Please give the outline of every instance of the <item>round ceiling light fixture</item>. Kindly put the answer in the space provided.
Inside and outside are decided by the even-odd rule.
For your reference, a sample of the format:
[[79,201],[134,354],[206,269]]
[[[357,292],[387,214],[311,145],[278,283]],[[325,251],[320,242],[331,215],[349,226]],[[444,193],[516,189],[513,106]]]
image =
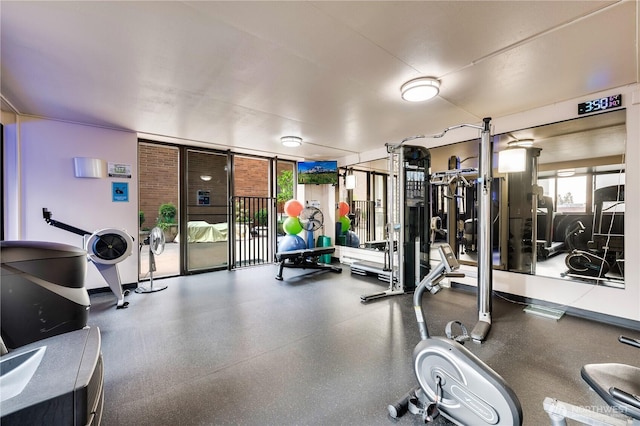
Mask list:
[[532,147],[534,143],[534,139],[528,138],[524,139],[518,139],[511,141],[508,142],[508,146],[511,147]]
[[280,138],[282,145],[288,147],[297,147],[301,145],[302,143],[302,138],[301,138],[297,136],[284,136]]
[[403,84],[401,90],[402,98],[407,101],[414,102],[419,102],[428,100],[438,95],[439,91],[440,83],[437,79],[429,77],[421,77],[409,81]]
[[570,177],[575,175],[575,169],[562,169],[557,171],[557,176],[560,177]]

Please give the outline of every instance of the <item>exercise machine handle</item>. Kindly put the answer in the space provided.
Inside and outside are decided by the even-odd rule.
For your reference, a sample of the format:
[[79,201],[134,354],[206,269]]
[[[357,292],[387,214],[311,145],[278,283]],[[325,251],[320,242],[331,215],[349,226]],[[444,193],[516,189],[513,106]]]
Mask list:
[[638,348],[640,348],[640,339],[635,339],[620,335],[618,339],[619,341],[620,342]]
[[615,387],[611,387],[608,392],[616,399],[634,407],[640,410],[640,400],[637,396]]
[[464,278],[465,276],[465,274],[463,273],[457,273],[451,272],[453,273],[448,273],[444,274],[444,277],[453,278]]
[[52,214],[47,208],[43,208],[43,220],[50,225],[67,231],[84,237],[86,235],[91,235],[92,233],[70,225],[51,219]]

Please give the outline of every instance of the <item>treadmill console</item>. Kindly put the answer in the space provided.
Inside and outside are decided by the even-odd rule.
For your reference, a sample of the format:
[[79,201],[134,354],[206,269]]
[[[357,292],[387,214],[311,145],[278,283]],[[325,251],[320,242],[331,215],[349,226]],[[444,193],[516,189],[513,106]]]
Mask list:
[[458,269],[460,265],[459,264],[449,244],[443,243],[439,248],[442,260],[448,272],[454,271]]

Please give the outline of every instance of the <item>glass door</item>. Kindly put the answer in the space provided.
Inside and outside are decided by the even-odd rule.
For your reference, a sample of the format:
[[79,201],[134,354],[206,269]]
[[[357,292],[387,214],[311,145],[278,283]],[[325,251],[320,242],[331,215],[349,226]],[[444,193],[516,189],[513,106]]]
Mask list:
[[231,263],[233,268],[258,265],[271,263],[274,255],[273,227],[272,222],[275,215],[275,199],[270,196],[272,179],[270,170],[271,164],[269,159],[238,155],[234,155],[232,159],[233,168],[231,217],[233,225]]
[[180,152],[178,148],[159,144],[140,142],[138,147],[139,169],[139,240],[139,280],[149,279],[152,267],[151,263],[150,248],[148,239],[151,229],[158,227],[164,232],[166,242],[163,252],[155,256],[155,270],[152,277],[174,276],[180,274],[180,253],[179,244],[176,239],[179,227],[179,205],[180,197],[179,184],[180,168],[179,164]]
[[224,154],[191,150],[187,150],[185,187],[187,194],[185,198],[187,202],[186,213],[187,219],[185,237],[186,251],[185,267],[188,272],[224,268],[229,265],[229,251],[230,223],[228,219],[229,203],[228,170],[228,155]]

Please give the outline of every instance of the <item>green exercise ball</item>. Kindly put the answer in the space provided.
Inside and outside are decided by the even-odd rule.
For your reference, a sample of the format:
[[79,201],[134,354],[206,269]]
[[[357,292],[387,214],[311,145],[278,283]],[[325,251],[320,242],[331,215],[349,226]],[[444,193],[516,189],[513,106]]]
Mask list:
[[298,217],[289,217],[284,221],[283,226],[283,228],[286,234],[292,235],[296,235],[302,231],[303,229],[302,225],[299,220]]
[[351,225],[351,220],[346,216],[341,216],[339,219],[340,224],[341,222],[341,230],[343,234],[347,233],[350,229]]

